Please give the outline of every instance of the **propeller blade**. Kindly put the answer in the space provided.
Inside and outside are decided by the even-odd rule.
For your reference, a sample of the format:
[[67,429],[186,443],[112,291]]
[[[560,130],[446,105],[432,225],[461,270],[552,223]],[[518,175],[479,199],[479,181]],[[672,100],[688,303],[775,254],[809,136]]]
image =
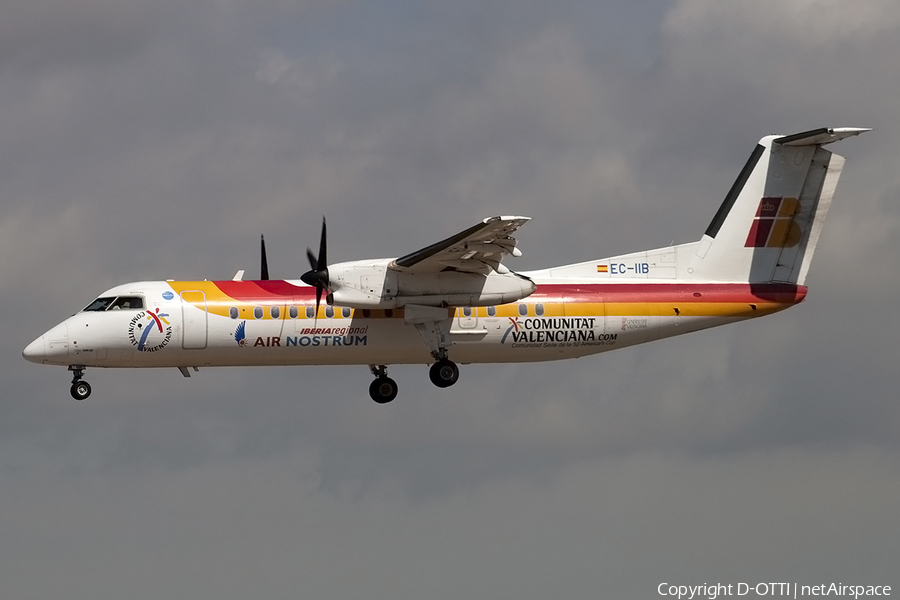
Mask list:
[[318,271],[323,271],[327,269],[327,244],[326,221],[323,215],[322,229],[321,231],[320,244],[317,264],[315,268]]
[[269,274],[267,260],[266,248],[264,238],[264,237],[261,233],[261,273],[260,280],[269,280]]
[[316,288],[316,319],[324,291],[330,287],[327,258],[327,230],[325,218],[323,219],[318,256],[314,255],[311,249],[307,247],[307,258],[310,264],[311,269],[305,273],[301,275],[300,279],[305,283]]

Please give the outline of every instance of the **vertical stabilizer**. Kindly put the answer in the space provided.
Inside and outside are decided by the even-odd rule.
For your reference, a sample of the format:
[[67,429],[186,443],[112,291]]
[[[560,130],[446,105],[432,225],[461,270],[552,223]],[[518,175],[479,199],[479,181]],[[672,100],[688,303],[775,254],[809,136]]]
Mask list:
[[781,282],[803,285],[828,210],[844,163],[843,158],[823,148],[827,144],[867,131],[859,128],[837,128],[816,130],[788,136],[767,136],[760,141],[711,222],[689,262],[687,273],[689,278],[718,281],[762,283],[767,282]]

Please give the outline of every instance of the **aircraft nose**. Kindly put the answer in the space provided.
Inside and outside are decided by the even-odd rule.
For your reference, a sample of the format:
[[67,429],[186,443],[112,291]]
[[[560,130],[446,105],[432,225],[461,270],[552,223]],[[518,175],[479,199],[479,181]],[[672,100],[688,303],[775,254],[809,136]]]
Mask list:
[[41,364],[44,360],[46,355],[45,336],[42,335],[29,344],[22,352],[23,357],[30,362]]
[[40,364],[66,364],[68,357],[68,329],[67,324],[63,322],[51,329],[35,340],[24,349],[22,353],[24,358],[29,361]]

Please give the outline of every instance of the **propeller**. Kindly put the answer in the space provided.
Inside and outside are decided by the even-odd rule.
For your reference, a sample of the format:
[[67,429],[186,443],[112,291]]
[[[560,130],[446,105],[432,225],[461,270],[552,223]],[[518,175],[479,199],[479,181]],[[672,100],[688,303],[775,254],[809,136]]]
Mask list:
[[326,222],[324,216],[323,219],[318,256],[314,255],[311,249],[307,248],[307,257],[311,266],[311,270],[301,275],[300,279],[305,283],[316,288],[316,315],[319,308],[323,291],[330,288],[329,275],[327,265],[327,245]]
[[261,233],[261,271],[260,280],[269,280],[269,276],[266,249],[264,237]]

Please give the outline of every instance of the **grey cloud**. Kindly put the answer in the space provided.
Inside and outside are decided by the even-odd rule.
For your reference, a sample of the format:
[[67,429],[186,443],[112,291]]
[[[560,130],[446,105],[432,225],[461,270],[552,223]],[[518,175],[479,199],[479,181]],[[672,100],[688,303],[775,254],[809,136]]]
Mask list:
[[[350,491],[324,497],[317,493],[314,471],[304,455],[292,453],[275,460],[204,466],[173,476],[157,472],[123,476],[113,481],[99,476],[56,477],[44,469],[19,477],[4,504],[25,517],[7,529],[5,539],[18,549],[3,562],[10,568],[27,573],[34,563],[54,565],[38,579],[6,578],[9,594],[80,597],[115,596],[129,588],[138,599],[158,594],[235,598],[264,591],[272,597],[291,597],[301,588],[308,594],[331,599],[357,595],[453,597],[486,593],[499,598],[544,597],[562,589],[572,596],[589,597],[599,589],[615,597],[634,598],[650,596],[659,584],[692,578],[737,582],[763,571],[780,580],[802,575],[804,581],[858,580],[887,583],[894,540],[884,523],[891,520],[897,488],[892,457],[871,448],[844,453],[770,450],[731,459],[695,460],[652,453],[572,465],[560,471],[544,486],[525,481],[501,481],[421,507],[405,507],[389,482],[360,500]],[[845,546],[852,545],[853,562],[846,562]],[[821,554],[810,551],[823,545],[834,550]],[[868,464],[867,474],[855,467]]]
[[[889,577],[896,453],[895,272],[900,225],[895,127],[897,10],[883,3],[863,8],[822,2],[742,5],[685,1],[654,9],[636,4],[447,3],[399,12],[353,3],[204,3],[181,6],[84,4],[78,18],[56,3],[14,8],[0,35],[0,291],[4,306],[0,462],[2,580],[21,596],[119,597],[139,586],[148,596],[243,597],[253,590],[288,596],[304,585],[319,597],[426,595],[591,596],[646,597],[663,578],[743,577],[739,564],[770,577]],[[175,371],[90,371],[95,396],[80,405],[67,398],[68,373],[22,362],[23,345],[114,283],[147,278],[230,278],[239,267],[254,273],[259,232],[266,233],[275,276],[297,276],[324,213],[329,219],[334,260],[407,253],[497,212],[536,217],[520,234],[524,255],[509,266],[522,270],[698,239],[757,139],[765,133],[835,125],[873,126],[876,131],[834,147],[849,160],[811,273],[809,299],[801,306],[762,320],[566,363],[467,366],[453,389],[435,390],[421,366],[391,368],[402,389],[394,406],[376,407],[365,396],[366,368],[205,369],[187,381]]]

